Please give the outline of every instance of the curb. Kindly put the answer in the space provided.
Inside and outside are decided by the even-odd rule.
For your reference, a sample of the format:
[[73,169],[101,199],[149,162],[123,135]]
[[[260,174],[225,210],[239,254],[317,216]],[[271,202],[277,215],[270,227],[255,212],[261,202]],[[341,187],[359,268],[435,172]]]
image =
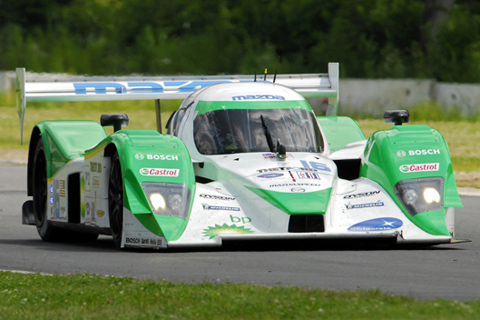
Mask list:
[[480,189],[468,187],[464,187],[462,188],[458,188],[458,191],[461,196],[480,196]]

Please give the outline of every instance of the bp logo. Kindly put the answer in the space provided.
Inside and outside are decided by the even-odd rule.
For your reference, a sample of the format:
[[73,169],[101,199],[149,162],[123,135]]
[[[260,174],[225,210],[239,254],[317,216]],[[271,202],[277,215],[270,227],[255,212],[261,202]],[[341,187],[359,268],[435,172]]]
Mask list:
[[406,152],[402,150],[398,150],[400,151],[396,151],[398,152],[396,153],[398,157],[404,157],[406,156]]
[[223,234],[250,234],[255,232],[250,229],[251,228],[246,228],[242,226],[236,226],[235,224],[229,225],[225,223],[221,226],[217,224],[213,227],[208,227],[208,229],[204,229],[204,233],[203,231],[204,236],[209,237],[209,239],[213,239],[217,236]]
[[143,160],[144,159],[144,155],[140,153],[137,153],[135,156],[136,159],[139,160]]

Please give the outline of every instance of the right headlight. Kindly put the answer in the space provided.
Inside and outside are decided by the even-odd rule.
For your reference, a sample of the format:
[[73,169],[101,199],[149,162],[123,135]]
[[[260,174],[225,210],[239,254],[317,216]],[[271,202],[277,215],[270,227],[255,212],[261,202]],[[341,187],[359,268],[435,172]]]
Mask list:
[[410,179],[399,181],[395,186],[394,191],[396,195],[410,215],[414,216],[419,213],[430,211],[440,210],[444,208],[443,204],[444,198],[443,196],[444,192],[444,179],[441,177],[435,177],[431,178]]
[[188,214],[190,199],[190,190],[186,185],[165,183],[151,183],[143,182],[142,187],[152,209],[154,213],[158,215],[179,217],[185,220]]

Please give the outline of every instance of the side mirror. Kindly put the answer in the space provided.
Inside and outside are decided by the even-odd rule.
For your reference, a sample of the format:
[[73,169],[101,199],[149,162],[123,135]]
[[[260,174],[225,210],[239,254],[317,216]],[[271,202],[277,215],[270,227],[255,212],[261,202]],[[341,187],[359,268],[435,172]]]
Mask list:
[[408,123],[409,121],[409,112],[406,110],[389,110],[384,112],[384,120],[387,124],[389,123],[393,123],[396,125],[401,125],[404,123]]
[[113,113],[111,114],[103,114],[101,115],[100,124],[103,126],[113,126],[114,128],[114,132],[115,132],[128,125],[129,121],[128,115],[123,113]]

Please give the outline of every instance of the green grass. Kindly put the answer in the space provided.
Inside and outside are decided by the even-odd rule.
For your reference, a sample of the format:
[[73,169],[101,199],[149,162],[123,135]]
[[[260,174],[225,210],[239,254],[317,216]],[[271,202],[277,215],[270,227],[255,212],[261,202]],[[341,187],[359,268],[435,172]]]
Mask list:
[[377,319],[473,319],[480,311],[480,302],[464,302],[441,300],[418,301],[412,298],[385,294],[377,290],[357,291],[310,290],[297,287],[270,287],[241,284],[198,284],[170,283],[163,281],[140,281],[129,278],[107,277],[88,275],[49,275],[0,272],[0,319],[196,319]]

